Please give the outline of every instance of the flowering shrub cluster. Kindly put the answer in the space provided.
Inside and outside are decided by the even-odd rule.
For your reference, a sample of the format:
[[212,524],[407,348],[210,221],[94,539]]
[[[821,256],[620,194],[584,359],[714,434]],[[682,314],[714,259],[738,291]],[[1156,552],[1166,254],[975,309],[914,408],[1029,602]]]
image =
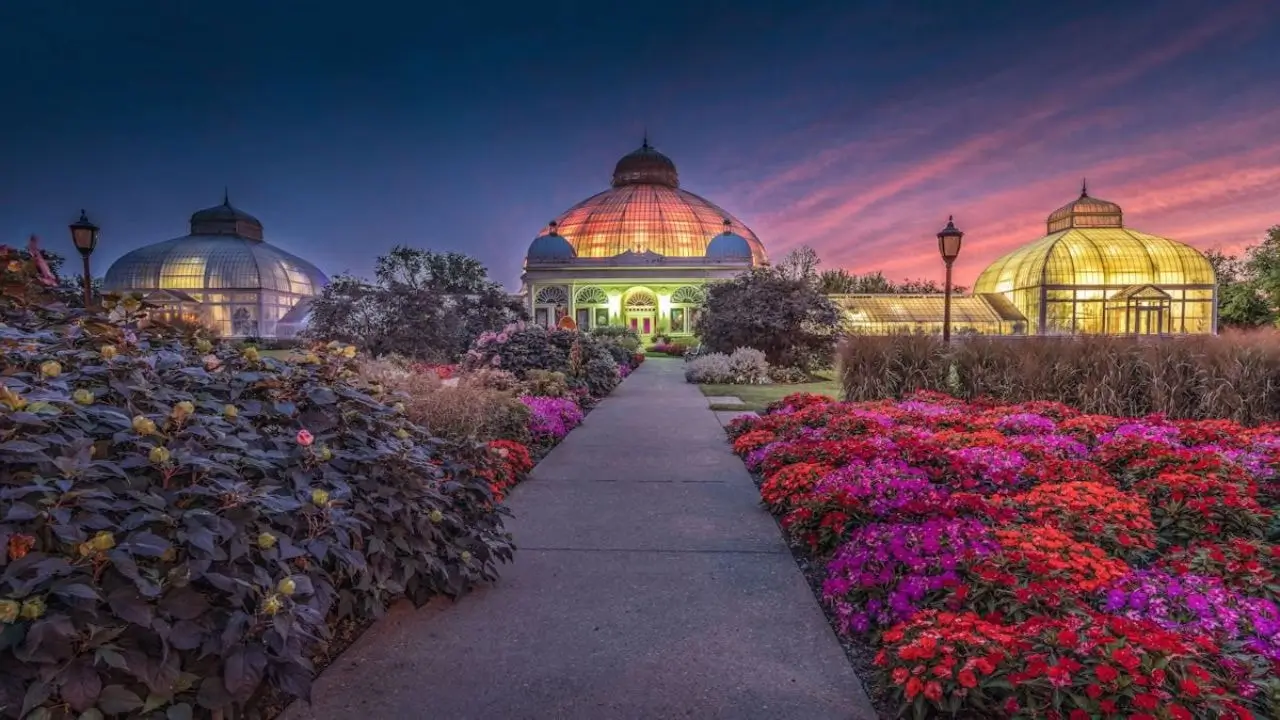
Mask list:
[[532,396],[525,396],[520,399],[531,411],[530,431],[535,442],[554,444],[562,439],[583,420],[583,413],[576,401],[571,398]]
[[44,272],[0,248],[0,655],[0,718],[243,716],[264,693],[307,696],[316,658],[340,625],[369,622],[399,597],[420,603],[439,594],[456,595],[495,576],[497,564],[511,557],[512,548],[484,474],[486,448],[432,437],[354,372],[354,348],[332,344],[288,363],[260,356],[255,348],[191,337],[149,322],[133,297],[114,303],[109,315],[52,305],[39,291]]
[[761,497],[797,545],[827,567],[820,594],[841,633],[878,645],[876,665],[907,715],[1072,719],[1121,717],[1143,719],[1280,717],[1280,552],[1274,488],[1280,469],[1280,425],[1248,429],[1226,421],[1170,421],[1158,416],[1126,419],[1080,414],[1058,403],[965,403],[937,393],[921,393],[902,401],[846,403],[800,393],[773,403],[761,418],[737,420],[728,427],[734,450],[761,479]]

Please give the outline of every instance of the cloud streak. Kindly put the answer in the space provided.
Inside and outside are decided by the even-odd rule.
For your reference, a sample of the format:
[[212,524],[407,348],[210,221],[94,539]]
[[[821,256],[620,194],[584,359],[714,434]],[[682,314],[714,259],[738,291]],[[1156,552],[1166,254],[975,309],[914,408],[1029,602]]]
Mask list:
[[1044,68],[1034,61],[989,78],[944,100],[968,126],[957,128],[929,109],[939,98],[921,99],[879,113],[852,138],[813,145],[801,157],[752,183],[728,191],[730,206],[743,208],[775,258],[801,243],[816,247],[826,264],[860,272],[882,270],[892,277],[934,277],[941,271],[932,236],[952,212],[967,233],[965,251],[957,266],[958,276],[966,285],[993,259],[1045,233],[1044,219],[1051,211],[1077,197],[1080,176],[1089,176],[1092,193],[1121,204],[1129,227],[1175,238],[1199,247],[1239,251],[1280,220],[1280,113],[1263,89],[1222,98],[1213,76],[1183,83],[1178,69],[1210,46],[1248,36],[1256,24],[1259,2],[1248,0],[1228,5],[1205,21],[1188,25],[1180,18],[1181,34],[1154,27],[1153,35],[1166,34],[1166,41],[1115,63],[1103,58],[1065,81],[1037,81]]

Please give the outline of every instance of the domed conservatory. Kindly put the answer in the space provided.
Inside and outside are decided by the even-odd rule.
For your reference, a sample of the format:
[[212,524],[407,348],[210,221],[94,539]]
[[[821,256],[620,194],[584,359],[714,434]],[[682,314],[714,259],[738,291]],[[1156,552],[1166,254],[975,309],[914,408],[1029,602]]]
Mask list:
[[[996,260],[978,276],[971,295],[953,297],[952,326],[954,331],[990,334],[1095,334],[1152,335],[1216,333],[1217,323],[1217,290],[1215,268],[1199,250],[1178,241],[1126,228],[1120,205],[1090,196],[1085,185],[1079,197],[1048,215],[1045,235]],[[833,298],[844,307],[853,327],[864,332],[941,331],[942,296],[846,295]]]
[[223,204],[192,214],[189,235],[143,247],[125,254],[110,267],[104,279],[104,291],[140,294],[145,300],[160,307],[159,315],[202,323],[223,337],[289,338],[305,326],[311,301],[329,280],[311,263],[265,242],[261,221],[232,205],[225,196]]
[[674,337],[691,334],[706,282],[731,278],[750,268],[768,263],[764,247],[752,230],[731,214],[706,199],[681,188],[675,163],[648,144],[647,137],[640,148],[622,157],[615,166],[611,188],[578,203],[551,221],[530,244],[525,260],[521,291],[534,322],[552,326],[568,316],[582,329],[608,325],[625,325],[643,336],[667,335]]

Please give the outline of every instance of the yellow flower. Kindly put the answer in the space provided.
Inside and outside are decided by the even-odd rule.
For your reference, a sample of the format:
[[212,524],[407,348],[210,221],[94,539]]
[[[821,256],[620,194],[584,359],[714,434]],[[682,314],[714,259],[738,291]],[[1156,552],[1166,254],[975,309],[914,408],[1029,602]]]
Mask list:
[[269,549],[273,547],[277,544],[277,537],[271,533],[267,532],[261,532],[257,538],[257,543],[260,548],[265,549]]
[[278,595],[273,593],[264,599],[262,607],[262,612],[267,615],[275,615],[282,609],[283,604]]
[[203,338],[196,340],[195,347],[197,351],[203,354],[209,353],[213,347],[212,343],[208,340]]
[[21,609],[21,604],[16,601],[9,599],[0,600],[0,624],[10,624],[14,622],[18,619]]
[[7,264],[7,268],[9,272],[17,273],[22,271],[22,263],[17,260],[12,260]]
[[172,412],[174,416],[180,419],[184,418],[193,413],[195,409],[193,403],[189,401],[182,401],[174,405]]
[[111,360],[117,356],[117,349],[114,345],[108,344],[104,344],[99,351],[104,360]]
[[225,418],[233,420],[238,417],[238,408],[232,404],[224,405],[223,414]]
[[436,509],[437,510],[432,510],[429,514],[429,519],[432,524],[437,524],[443,521],[444,515],[440,510]]
[[28,620],[34,620],[38,619],[44,615],[46,608],[44,601],[40,598],[31,598],[23,602],[21,609],[21,617]]
[[259,352],[257,348],[253,346],[247,346],[242,351],[242,356],[250,362],[257,362],[260,358]]
[[141,301],[137,298],[133,296],[129,296],[122,299],[121,304],[127,311],[132,312],[137,311],[141,306]]
[[292,578],[286,577],[279,581],[276,588],[279,593],[285,596],[292,596],[296,591],[296,583]]
[[94,393],[86,389],[83,388],[75,390],[72,396],[73,400],[78,404],[83,405],[90,405],[94,403],[95,399]]
[[170,459],[170,452],[164,446],[156,446],[151,449],[149,453],[149,461],[158,465],[167,463]]
[[470,563],[472,558],[472,554],[468,551],[463,551],[460,556],[463,563]]
[[115,541],[114,536],[111,532],[105,531],[100,531],[94,536],[90,542],[93,547],[99,551],[105,551],[115,547]]
[[15,391],[0,383],[0,400],[12,410],[16,411],[24,409],[27,405],[27,400]]
[[62,371],[62,367],[59,362],[50,360],[41,364],[40,369],[42,375],[51,378],[58,377]]
[[156,429],[155,422],[144,416],[140,415],[134,417],[132,421],[132,427],[135,432],[141,435],[149,435],[155,433]]
[[93,555],[96,551],[91,542],[83,542],[78,547],[78,551],[81,556],[86,557]]
[[314,505],[323,507],[329,503],[330,497],[328,491],[321,489],[314,489],[311,494],[311,500]]
[[330,448],[326,444],[319,447],[318,456],[321,462],[326,462],[332,459],[333,454]]
[[398,428],[395,432],[396,437],[403,440],[410,438],[410,433],[406,429],[402,428]]
[[405,413],[405,407],[403,402],[396,402],[393,406],[393,410],[397,413]]
[[342,355],[346,358],[350,359],[356,357],[357,353],[357,348],[353,345],[348,345],[342,349]]

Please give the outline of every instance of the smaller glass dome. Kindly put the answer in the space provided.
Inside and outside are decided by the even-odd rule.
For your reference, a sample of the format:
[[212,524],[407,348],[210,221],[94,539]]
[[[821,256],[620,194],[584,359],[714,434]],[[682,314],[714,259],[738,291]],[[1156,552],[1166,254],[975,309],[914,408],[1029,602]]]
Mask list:
[[571,243],[557,232],[557,222],[551,221],[548,234],[536,237],[529,246],[527,257],[531,259],[552,260],[568,260],[576,257],[576,253]]
[[729,219],[724,219],[725,231],[713,238],[707,247],[706,254],[707,258],[737,258],[750,259],[752,255],[751,246],[748,240],[732,231],[730,227],[732,223]]

